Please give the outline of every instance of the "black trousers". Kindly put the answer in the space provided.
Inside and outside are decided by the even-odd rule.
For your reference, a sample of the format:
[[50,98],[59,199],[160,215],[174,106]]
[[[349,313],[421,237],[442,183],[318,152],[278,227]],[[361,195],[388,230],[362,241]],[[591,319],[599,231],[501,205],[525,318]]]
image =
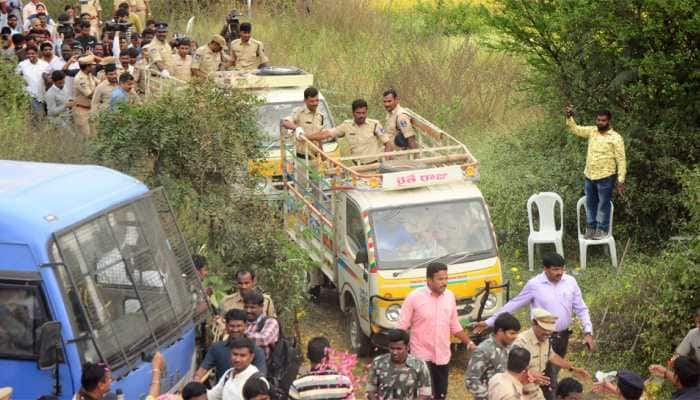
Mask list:
[[431,375],[433,396],[433,399],[446,399],[448,385],[449,369],[449,365],[437,365],[431,362],[427,362],[428,367]]
[[[560,332],[555,332],[550,338],[550,343],[553,351],[564,359],[567,352],[569,337],[572,331],[568,330],[565,330]],[[551,381],[549,386],[541,386],[544,396],[546,400],[555,400],[556,396],[557,382],[557,376],[560,368],[548,362],[546,368],[545,373]]]

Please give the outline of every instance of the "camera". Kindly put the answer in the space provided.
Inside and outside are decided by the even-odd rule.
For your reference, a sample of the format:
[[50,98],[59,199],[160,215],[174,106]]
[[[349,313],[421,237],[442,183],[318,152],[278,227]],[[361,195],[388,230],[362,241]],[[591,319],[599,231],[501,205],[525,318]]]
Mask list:
[[105,23],[105,30],[108,31],[112,31],[127,32],[132,25],[131,23],[127,23],[115,22],[110,21]]
[[241,14],[237,10],[233,9],[227,16],[226,19],[226,23],[222,29],[221,34],[225,39],[228,44],[239,37],[240,29],[240,22],[239,18]]
[[226,18],[226,22],[229,24],[234,24],[234,23],[238,24],[240,23],[239,18],[241,14],[236,10],[234,9],[228,14]]
[[61,24],[57,26],[57,32],[62,35],[66,36],[74,32],[74,27],[73,29],[72,25],[66,24]]

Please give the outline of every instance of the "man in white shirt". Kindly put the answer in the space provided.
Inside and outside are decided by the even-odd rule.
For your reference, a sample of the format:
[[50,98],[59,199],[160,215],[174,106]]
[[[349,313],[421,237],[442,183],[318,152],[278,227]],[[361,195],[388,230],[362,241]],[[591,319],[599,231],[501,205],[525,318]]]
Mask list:
[[226,371],[221,377],[218,383],[212,389],[207,392],[207,396],[208,400],[244,400],[242,392],[245,384],[249,378],[254,377],[267,381],[252,363],[254,355],[254,343],[246,337],[233,340],[230,344],[232,364],[233,368]]
[[71,92],[68,91],[65,85],[65,76],[63,72],[59,70],[52,72],[51,79],[53,83],[46,94],[46,101],[48,117],[52,124],[61,129],[68,130],[71,126],[71,110],[74,104],[71,98]]
[[40,3],[42,1],[38,0],[32,0],[24,6],[22,10],[22,16],[23,20],[28,20],[29,16],[37,13],[37,9],[36,5]]
[[39,59],[38,50],[35,45],[31,45],[26,48],[27,59],[19,63],[16,70],[17,73],[22,76],[26,83],[26,89],[31,97],[32,107],[33,112],[38,116],[45,116],[45,90],[46,76],[50,70],[49,64],[43,60]]

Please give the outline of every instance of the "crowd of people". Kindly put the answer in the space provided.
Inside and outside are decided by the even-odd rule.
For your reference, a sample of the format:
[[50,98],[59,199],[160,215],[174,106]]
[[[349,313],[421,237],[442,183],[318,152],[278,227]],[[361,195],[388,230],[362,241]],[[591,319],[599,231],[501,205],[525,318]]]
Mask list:
[[[329,359],[333,350],[327,337],[317,336],[308,341],[305,352],[310,365],[301,372],[299,360],[287,360],[282,366],[278,362],[279,349],[288,344],[276,316],[272,298],[259,289],[254,270],[242,269],[236,275],[235,292],[223,299],[212,323],[225,325],[225,335],[209,346],[191,382],[185,385],[178,395],[184,400],[355,399],[358,381],[369,400],[448,399],[448,367],[451,357],[450,335],[454,335],[472,352],[464,374],[464,384],[474,400],[582,400],[585,382],[591,383],[591,375],[565,358],[574,313],[583,323],[587,346],[593,351],[596,346],[588,312],[575,279],[566,273],[563,258],[554,252],[543,256],[543,272],[529,281],[523,291],[487,320],[475,326],[476,333],[491,327],[493,333],[476,347],[459,324],[454,296],[447,287],[447,265],[435,262],[427,266],[426,287],[415,289],[404,302],[398,328],[385,331],[388,352],[375,357],[369,365],[366,380],[358,380],[339,371]],[[695,326],[677,347],[667,366],[651,365],[648,369],[653,379],[669,381],[674,387],[673,400],[700,400],[700,373],[697,360],[700,355],[700,307],[694,313]],[[605,398],[624,400],[644,400],[645,380],[637,373],[622,368],[614,374],[607,374],[592,385],[592,391]],[[81,388],[75,395],[75,400],[103,400],[111,393],[111,372],[106,364],[85,363],[82,370]],[[157,352],[152,359],[152,373],[147,400],[154,400],[161,395],[161,373],[166,367],[165,358]],[[525,305],[530,305],[531,325],[525,330],[511,312]],[[207,258],[195,256],[195,265],[200,276],[207,276]],[[0,400],[10,400],[12,388],[0,388]],[[558,381],[558,369],[567,369],[572,375]]]
[[193,39],[180,35],[170,35],[168,24],[153,19],[148,0],[115,0],[112,20],[105,20],[99,0],[82,0],[74,5],[66,5],[60,14],[52,16],[46,5],[39,0],[32,0],[24,5],[18,0],[0,0],[0,58],[17,63],[16,72],[23,78],[34,116],[33,121],[41,121],[45,118],[58,129],[70,130],[85,136],[93,135],[95,127],[91,119],[94,114],[108,109],[113,110],[122,102],[138,101],[139,95],[146,91],[146,80],[152,77],[187,82],[197,78],[205,78],[213,72],[231,68],[247,71],[265,66],[268,60],[263,43],[251,37],[252,25],[246,22],[235,25],[235,31],[231,31],[228,22],[221,35],[214,35],[208,43],[199,47]]

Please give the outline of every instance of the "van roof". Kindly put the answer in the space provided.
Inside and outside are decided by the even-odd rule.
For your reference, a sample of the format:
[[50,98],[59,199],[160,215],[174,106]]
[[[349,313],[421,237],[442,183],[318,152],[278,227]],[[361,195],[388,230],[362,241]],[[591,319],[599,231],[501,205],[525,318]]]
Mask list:
[[475,198],[482,199],[483,197],[479,189],[472,181],[465,181],[433,186],[429,186],[412,189],[390,191],[374,190],[353,190],[348,192],[348,196],[357,201],[362,211],[392,207],[397,207],[446,201]]
[[111,207],[148,192],[148,188],[136,179],[105,167],[89,165],[50,164],[44,163],[0,160],[0,243],[26,243],[32,247],[39,246],[44,247],[52,234]]

